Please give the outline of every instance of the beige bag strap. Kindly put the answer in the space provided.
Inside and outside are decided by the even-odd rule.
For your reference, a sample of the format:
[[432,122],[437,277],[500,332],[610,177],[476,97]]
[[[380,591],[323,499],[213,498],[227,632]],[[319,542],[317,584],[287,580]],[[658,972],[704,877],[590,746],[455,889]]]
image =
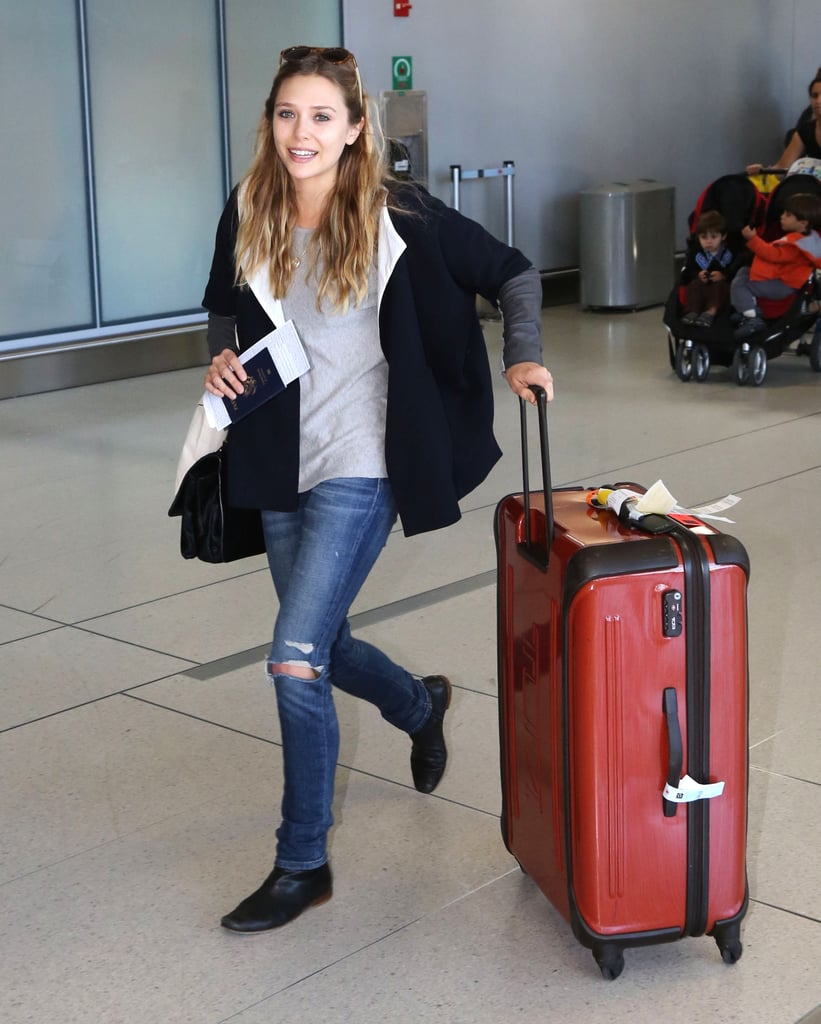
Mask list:
[[178,461],[175,478],[174,493],[178,492],[183,478],[192,465],[205,455],[218,450],[222,445],[227,435],[227,429],[218,430],[210,427],[207,421],[202,400],[197,405],[189,425]]

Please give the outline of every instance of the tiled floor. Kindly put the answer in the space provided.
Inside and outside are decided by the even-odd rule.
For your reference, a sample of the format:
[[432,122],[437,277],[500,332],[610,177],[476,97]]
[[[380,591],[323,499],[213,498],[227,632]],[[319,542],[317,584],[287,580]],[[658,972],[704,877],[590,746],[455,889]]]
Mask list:
[[[6,1024],[204,1024],[284,1021],[508,1024],[512,1021],[794,1024],[821,1004],[821,746],[818,505],[821,495],[821,377],[792,354],[774,361],[762,388],[739,387],[719,368],[702,384],[681,384],[669,367],[659,309],[612,315],[559,306],[544,313],[548,360],[558,383],[550,418],[555,483],[662,479],[681,502],[692,506],[731,492],[742,497],[731,528],[750,550],[751,751],[749,869],[752,902],[743,928],[744,957],[728,968],[708,938],[628,951],[624,976],[606,984],[590,956],[505,850],[500,839],[492,515],[498,497],[519,487],[517,404],[500,383],[496,428],[506,456],[449,531],[407,540],[396,532],[354,607],[356,626],[415,672],[447,671],[457,687],[447,726],[452,761],[436,795],[424,798],[409,784],[408,747],[370,708],[338,700],[342,737],[333,840],[335,898],[280,932],[245,939],[220,930],[218,918],[260,881],[270,867],[280,776],[276,710],[260,665],[274,614],[272,590],[262,558],[218,568],[183,561],[177,554],[177,522],[166,518],[178,447],[201,382],[196,370],[0,402],[0,653],[2,660],[0,719],[0,1019]],[[487,324],[488,344],[497,359],[498,325]]]

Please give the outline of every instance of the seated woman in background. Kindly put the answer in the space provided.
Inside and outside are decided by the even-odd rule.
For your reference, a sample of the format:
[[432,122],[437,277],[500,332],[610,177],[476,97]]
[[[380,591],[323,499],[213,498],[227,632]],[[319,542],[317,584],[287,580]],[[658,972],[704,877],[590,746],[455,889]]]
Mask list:
[[[821,160],[821,67],[808,87],[812,119],[808,121],[802,116],[783,152],[776,163],[768,166],[787,169],[801,157],[807,157]],[[759,174],[764,165],[756,163],[747,166],[746,170],[747,174]]]
[[[784,141],[784,147],[788,146],[794,133],[807,124],[813,121],[814,117],[812,105],[808,104],[801,113],[794,126],[785,132]],[[816,74],[816,79],[821,79],[821,66],[819,67]]]

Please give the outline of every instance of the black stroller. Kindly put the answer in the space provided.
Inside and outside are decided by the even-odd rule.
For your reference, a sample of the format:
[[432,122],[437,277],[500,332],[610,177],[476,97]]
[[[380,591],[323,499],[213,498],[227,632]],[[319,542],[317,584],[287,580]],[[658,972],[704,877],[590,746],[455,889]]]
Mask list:
[[[769,361],[783,354],[794,341],[799,340],[795,354],[808,355],[811,369],[821,372],[821,333],[817,329],[811,342],[801,340],[816,324],[821,296],[821,283],[814,271],[796,295],[784,300],[760,300],[760,310],[767,324],[759,332],[741,341],[735,340],[736,319],[729,313],[718,316],[710,327],[687,323],[681,319],[684,289],[680,282],[675,286],[666,303],[663,318],[668,334],[668,350],[671,366],[682,381],[705,381],[712,365],[730,367],[732,376],[740,386],[749,383],[758,386],[764,382]],[[747,248],[740,232],[745,225],[754,226],[765,240],[771,241],[780,236],[780,216],[785,198],[800,191],[821,195],[821,181],[811,175],[795,175],[784,177],[768,196],[762,195],[745,174],[731,174],[717,179],[704,190],[689,218],[690,231],[694,232],[699,216],[709,210],[717,210],[726,218],[729,249],[740,253]]]

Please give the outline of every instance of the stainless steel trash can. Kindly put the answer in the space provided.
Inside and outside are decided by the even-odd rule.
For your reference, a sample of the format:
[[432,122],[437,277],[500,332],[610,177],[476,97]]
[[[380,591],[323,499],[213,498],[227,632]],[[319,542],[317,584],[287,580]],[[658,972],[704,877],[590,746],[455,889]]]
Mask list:
[[580,192],[580,236],[581,304],[588,307],[637,308],[665,303],[674,283],[675,228],[674,205],[674,188],[650,179],[640,179],[634,181],[609,183]]

